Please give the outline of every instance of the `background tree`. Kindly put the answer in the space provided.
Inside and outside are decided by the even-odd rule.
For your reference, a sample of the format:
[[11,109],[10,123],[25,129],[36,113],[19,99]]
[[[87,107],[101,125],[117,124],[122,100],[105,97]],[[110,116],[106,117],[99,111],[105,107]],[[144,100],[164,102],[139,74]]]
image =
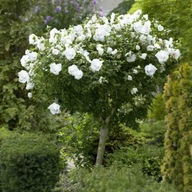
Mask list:
[[22,112],[26,111],[26,107],[28,102],[25,94],[23,93],[26,91],[22,90],[23,85],[17,85],[17,73],[21,68],[19,62],[20,58],[27,46],[27,27],[21,22],[20,17],[25,14],[25,11],[29,9],[30,5],[30,1],[23,1],[9,0],[5,2],[0,0],[0,28],[1,32],[0,45],[0,125],[8,127],[11,129],[15,128],[24,118]]

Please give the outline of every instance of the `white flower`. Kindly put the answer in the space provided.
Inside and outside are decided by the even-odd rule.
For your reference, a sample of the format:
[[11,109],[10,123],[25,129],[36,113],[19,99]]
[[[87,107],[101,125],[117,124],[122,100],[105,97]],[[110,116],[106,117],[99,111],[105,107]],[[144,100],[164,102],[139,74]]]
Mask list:
[[101,61],[98,59],[93,59],[91,62],[91,64],[90,69],[94,72],[96,72],[100,70],[102,66],[103,61]]
[[145,66],[145,71],[146,75],[151,76],[153,76],[155,73],[157,69],[154,65],[150,64]]
[[58,104],[54,102],[54,103],[51,104],[48,108],[53,115],[61,113],[60,112],[60,105],[58,105]]
[[169,50],[170,56],[171,56],[175,59],[177,60],[181,55],[180,50],[178,49],[174,50],[176,49],[171,49]]
[[70,60],[71,60],[75,58],[76,54],[76,52],[74,48],[66,48],[66,49],[63,53],[69,61]]
[[138,45],[136,45],[136,50],[140,50],[140,46]]
[[24,70],[22,70],[18,73],[19,79],[20,84],[21,83],[25,83],[29,81],[30,78],[28,72]]
[[73,76],[74,76],[74,78],[78,80],[82,78],[83,76],[83,72],[79,69],[78,68],[76,65],[72,65],[68,67],[68,73]]
[[127,79],[130,81],[132,81],[132,76],[130,75],[129,74]]
[[83,31],[83,29],[82,25],[78,25],[74,27],[75,32],[78,36],[82,35]]
[[93,37],[95,41],[102,41],[102,43],[105,39],[106,32],[104,28],[99,28],[98,30],[97,28]]
[[105,37],[109,35],[111,30],[111,27],[107,25],[99,25],[95,32],[94,36],[93,37],[94,40],[97,41],[102,41],[102,43],[105,39]]
[[131,89],[131,93],[132,95],[137,93],[138,91],[138,89],[134,87],[134,88]]
[[161,49],[161,46],[157,43],[154,44],[155,48],[160,49]]
[[24,68],[29,69],[31,64],[29,64],[37,60],[37,52],[31,52],[28,50],[26,50],[25,52],[25,56],[24,54],[20,60],[21,64]]
[[91,19],[92,22],[96,22],[97,20],[97,19],[96,15],[93,15]]
[[89,52],[85,50],[82,48],[80,48],[77,52],[83,55],[88,62],[92,62],[91,61],[89,57]]
[[148,45],[147,47],[147,51],[153,51],[155,47],[152,45]]
[[124,56],[130,56],[128,57],[127,57],[127,61],[130,62],[134,62],[136,59],[136,54],[135,54],[130,51],[131,52],[126,53],[126,55]]
[[74,75],[74,73],[78,70],[79,70],[77,66],[76,65],[72,65],[68,67],[68,72],[70,75]]
[[108,82],[105,78],[101,76],[98,81],[99,81],[100,85],[101,84],[105,82],[108,83]]
[[144,17],[143,18],[147,20],[148,20],[148,15],[146,14],[142,16]]
[[44,51],[45,50],[45,46],[44,43],[43,43],[40,41],[37,42],[37,47],[40,51]]
[[78,41],[82,41],[85,40],[86,36],[83,34],[79,36],[78,36],[76,40]]
[[167,48],[173,47],[173,38],[168,39],[170,40],[164,40],[165,46]]
[[140,33],[148,35],[151,31],[151,22],[149,20],[145,22],[141,31],[140,32]]
[[111,14],[110,23],[113,24],[114,23],[115,17],[115,13],[113,13]]
[[168,51],[162,50],[161,50],[155,55],[159,62],[161,64],[165,62],[169,59],[169,55]]
[[145,43],[146,39],[147,39],[146,35],[141,34],[139,38],[139,39],[141,43]]
[[31,34],[30,36],[29,34],[29,44],[34,45],[35,45],[38,39],[38,38],[35,34]]
[[140,20],[136,22],[133,24],[133,27],[136,33],[140,33],[141,29],[142,31],[143,24],[142,26],[142,21]]
[[107,48],[107,53],[110,54],[114,55],[118,52],[117,49],[114,50],[110,47]]
[[28,94],[28,98],[32,98],[32,93],[30,91]]
[[138,10],[136,11],[132,14],[133,18],[133,20],[137,20],[141,15],[142,14],[142,10]]
[[105,50],[101,47],[104,45],[100,44],[97,44],[96,48],[99,54],[99,55],[103,55],[104,51]]
[[118,52],[116,48],[115,50],[113,50],[111,54],[114,55]]
[[133,24],[133,27],[136,33],[139,33],[147,35],[151,32],[151,27],[150,29],[151,23],[150,21],[147,21],[143,24],[145,25],[143,25],[141,20],[138,21]]
[[25,68],[27,68],[27,65],[29,61],[28,55],[23,55],[21,59],[20,58],[21,65]]
[[58,40],[56,34],[60,33],[59,32],[56,28],[53,28],[50,32],[50,36],[49,41],[50,43],[54,43],[54,45],[57,41]]
[[59,75],[59,73],[62,69],[62,65],[60,64],[53,63],[51,64],[50,65],[50,72],[56,75]]
[[34,87],[34,83],[30,81],[28,83],[27,81],[26,89],[29,90],[33,88]]
[[57,49],[53,48],[52,51],[53,56],[54,55],[57,55],[61,52]]
[[138,74],[139,72],[137,69],[133,69],[133,72],[134,74]]
[[108,54],[112,54],[113,50],[110,46],[109,48],[108,46],[107,51]]
[[78,70],[74,76],[74,78],[78,80],[82,78],[83,77],[83,73],[80,69],[79,72]]
[[30,61],[33,62],[37,59],[37,52],[30,52],[28,55]]
[[147,53],[142,53],[139,57],[144,60],[146,59],[147,55]]
[[164,27],[162,25],[158,25],[157,27],[158,31],[163,31],[164,29]]

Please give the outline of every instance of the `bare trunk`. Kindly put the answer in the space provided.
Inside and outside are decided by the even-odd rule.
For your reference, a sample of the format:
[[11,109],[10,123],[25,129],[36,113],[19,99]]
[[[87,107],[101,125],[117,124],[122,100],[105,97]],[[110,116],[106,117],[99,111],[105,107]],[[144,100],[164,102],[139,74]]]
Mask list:
[[98,149],[97,154],[96,165],[102,165],[104,157],[105,148],[106,142],[108,136],[109,128],[107,127],[103,128],[101,128],[100,131],[100,135]]
[[101,129],[100,130],[100,135],[98,148],[96,161],[96,165],[102,165],[103,163],[104,156],[105,150],[106,141],[108,137],[109,132],[109,128],[110,122],[115,110],[114,109],[110,112],[112,113],[107,117],[105,121],[103,121],[103,124]]

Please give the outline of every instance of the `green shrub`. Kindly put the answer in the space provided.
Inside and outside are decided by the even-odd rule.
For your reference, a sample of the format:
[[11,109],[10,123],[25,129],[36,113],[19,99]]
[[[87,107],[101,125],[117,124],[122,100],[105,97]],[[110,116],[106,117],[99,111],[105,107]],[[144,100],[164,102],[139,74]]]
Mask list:
[[[0,148],[1,150],[1,145],[4,139],[5,140],[7,138],[11,138],[9,137],[14,138],[15,137],[16,138],[18,134],[12,131],[10,131],[4,128],[0,128]],[[2,192],[2,181],[1,174],[2,176],[1,172],[2,173],[1,169],[1,165],[0,167],[0,192]]]
[[73,177],[72,176],[73,182],[68,189],[64,190],[65,191],[70,191],[71,190],[75,192],[142,192],[176,192],[176,190],[171,186],[165,183],[158,183],[148,177],[143,175],[138,169],[132,169],[125,166],[120,167],[115,165],[107,168],[99,167],[94,168],[92,171],[84,170],[78,170],[74,172]]
[[109,155],[108,164],[113,164],[126,165],[129,167],[138,167],[143,174],[150,176],[157,181],[161,181],[162,177],[160,167],[161,169],[161,164],[163,156],[163,148],[158,147],[154,146],[146,145],[145,146],[141,146],[136,148],[132,147],[126,147],[116,151],[113,154]]
[[58,179],[59,173],[59,150],[57,146],[53,143],[49,141],[44,137],[33,134],[24,134],[22,135],[17,135],[17,137],[8,137],[2,141],[0,151],[1,154],[0,159],[0,164],[2,188],[4,192],[47,192],[51,191]]
[[162,93],[158,93],[153,100],[148,113],[148,118],[151,120],[160,121],[165,119],[166,111],[165,107],[165,103],[164,99],[162,95]]
[[140,124],[140,131],[142,135],[143,133],[143,138],[144,136],[148,144],[158,146],[163,146],[164,144],[165,125],[165,122],[163,121],[154,121],[156,122],[151,122],[147,123],[145,122]]
[[[133,130],[132,131],[128,128],[124,127],[124,131],[126,130],[123,135],[126,136],[127,141],[123,143],[121,142],[123,145],[119,146],[119,148],[114,148],[114,149],[113,153],[108,153],[107,156],[107,164],[108,166],[113,164],[116,163],[123,165],[128,165],[129,167],[138,166],[139,166],[141,171],[145,174],[153,177],[156,181],[160,181],[162,179],[161,170],[161,165],[164,152],[163,147],[165,129],[165,125],[164,121],[158,121],[156,122],[148,123],[144,122],[140,123],[140,130],[137,131]],[[121,132],[119,132],[120,134],[121,136]]]

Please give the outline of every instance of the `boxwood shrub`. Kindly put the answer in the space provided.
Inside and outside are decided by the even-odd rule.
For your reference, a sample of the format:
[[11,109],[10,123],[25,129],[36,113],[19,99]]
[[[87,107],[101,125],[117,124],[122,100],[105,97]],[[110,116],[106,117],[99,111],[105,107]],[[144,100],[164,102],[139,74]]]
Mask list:
[[57,146],[52,142],[47,140],[45,137],[34,134],[18,134],[17,137],[7,137],[1,141],[0,152],[1,153],[0,160],[0,176],[2,191],[5,192],[40,192],[50,192],[56,183],[58,179],[59,175],[59,150]]
[[[13,137],[11,138],[17,137],[18,133],[10,131],[4,128],[0,128],[0,150],[1,148],[2,141],[6,139],[7,138]],[[0,165],[0,192],[4,192],[2,190],[2,182],[1,175],[2,175],[1,172],[2,174],[1,167]]]

